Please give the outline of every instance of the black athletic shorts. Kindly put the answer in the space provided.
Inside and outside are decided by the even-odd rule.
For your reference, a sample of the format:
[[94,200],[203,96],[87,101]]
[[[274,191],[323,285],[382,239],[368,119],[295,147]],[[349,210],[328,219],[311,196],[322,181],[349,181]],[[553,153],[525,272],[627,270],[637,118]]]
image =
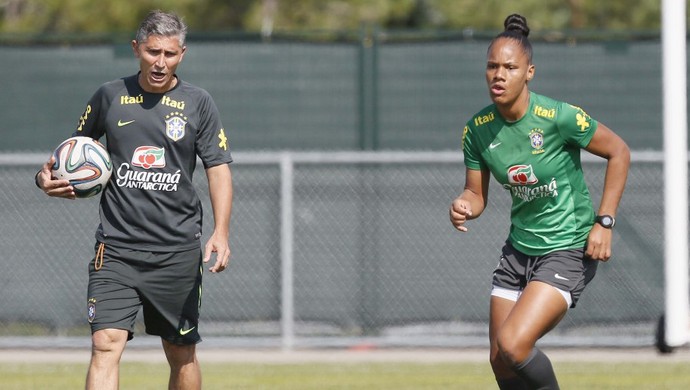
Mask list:
[[201,341],[198,331],[199,312],[202,286],[202,261],[200,248],[179,252],[153,252],[139,251],[97,243],[95,259],[90,262],[87,304],[87,313],[92,333],[98,330],[110,328],[123,329],[129,331],[128,340],[133,338],[135,318],[142,307],[146,333],[158,336],[172,343],[182,345],[195,344]]
[[572,302],[570,307],[575,307],[580,296],[585,287],[595,276],[598,264],[598,260],[593,260],[585,255],[585,248],[555,251],[542,256],[529,256],[515,249],[510,243],[506,242],[502,250],[500,261],[494,272],[492,284],[496,287],[516,291],[522,291],[530,281],[540,281],[555,287],[564,292],[569,292]]

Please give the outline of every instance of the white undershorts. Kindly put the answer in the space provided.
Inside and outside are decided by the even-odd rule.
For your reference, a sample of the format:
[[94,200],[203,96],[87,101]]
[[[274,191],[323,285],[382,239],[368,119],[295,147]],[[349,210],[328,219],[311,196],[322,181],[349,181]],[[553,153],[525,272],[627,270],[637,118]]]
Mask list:
[[[513,290],[500,287],[494,285],[492,288],[491,295],[494,296],[510,300],[516,302],[520,296],[523,290]],[[572,297],[570,292],[551,286],[559,292],[564,298],[567,304],[567,307],[570,308],[572,301]]]

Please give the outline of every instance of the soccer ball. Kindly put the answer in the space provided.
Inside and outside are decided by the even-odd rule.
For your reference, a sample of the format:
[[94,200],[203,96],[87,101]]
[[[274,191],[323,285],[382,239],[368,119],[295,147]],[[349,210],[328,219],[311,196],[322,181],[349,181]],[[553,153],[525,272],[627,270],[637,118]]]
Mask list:
[[107,184],[112,172],[112,163],[109,154],[103,145],[90,137],[76,136],[63,141],[54,151],[55,162],[52,168],[52,175],[58,179],[67,179],[73,187],[77,198],[86,198],[94,196],[102,192]]

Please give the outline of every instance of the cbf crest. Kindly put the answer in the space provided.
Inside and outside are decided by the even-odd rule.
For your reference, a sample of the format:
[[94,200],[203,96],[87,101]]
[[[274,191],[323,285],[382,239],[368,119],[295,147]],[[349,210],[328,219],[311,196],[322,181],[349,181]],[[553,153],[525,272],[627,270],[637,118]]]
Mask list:
[[90,298],[88,299],[87,308],[87,313],[88,323],[92,323],[95,318],[96,314],[96,299],[94,298]]
[[533,155],[540,154],[544,152],[544,140],[543,129],[535,128],[530,131],[529,136],[531,146],[534,150],[532,152]]
[[176,142],[184,137],[185,135],[187,120],[186,116],[179,112],[174,112],[167,115],[165,120],[166,126],[166,133],[167,137]]

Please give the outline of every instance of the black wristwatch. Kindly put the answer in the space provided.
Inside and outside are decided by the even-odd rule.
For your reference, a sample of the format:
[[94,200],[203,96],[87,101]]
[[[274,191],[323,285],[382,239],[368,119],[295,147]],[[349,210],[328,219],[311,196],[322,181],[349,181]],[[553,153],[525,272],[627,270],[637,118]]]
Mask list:
[[614,227],[616,222],[615,218],[613,216],[607,215],[599,215],[601,216],[596,216],[595,221],[605,228],[610,229]]
[[38,178],[38,177],[41,172],[40,169],[35,175],[35,185],[40,189],[42,189],[39,183]]

